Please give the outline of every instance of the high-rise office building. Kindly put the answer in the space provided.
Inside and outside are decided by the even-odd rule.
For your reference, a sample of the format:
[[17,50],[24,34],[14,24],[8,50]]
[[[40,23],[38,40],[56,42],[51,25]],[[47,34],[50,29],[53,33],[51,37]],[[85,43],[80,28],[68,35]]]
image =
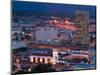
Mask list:
[[76,11],[75,16],[75,24],[78,29],[75,34],[75,42],[79,43],[83,43],[84,44],[88,43],[88,32],[89,18],[89,12],[85,11]]

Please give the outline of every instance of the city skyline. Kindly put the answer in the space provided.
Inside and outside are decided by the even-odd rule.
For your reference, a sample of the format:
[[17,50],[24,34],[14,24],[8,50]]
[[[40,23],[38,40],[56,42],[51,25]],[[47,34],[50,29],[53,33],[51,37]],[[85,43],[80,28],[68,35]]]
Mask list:
[[51,3],[33,2],[17,1],[13,1],[12,14],[12,61],[12,73],[15,74],[20,74],[37,73],[52,72],[69,71],[93,69],[96,69],[96,6],[83,5],[63,4]]

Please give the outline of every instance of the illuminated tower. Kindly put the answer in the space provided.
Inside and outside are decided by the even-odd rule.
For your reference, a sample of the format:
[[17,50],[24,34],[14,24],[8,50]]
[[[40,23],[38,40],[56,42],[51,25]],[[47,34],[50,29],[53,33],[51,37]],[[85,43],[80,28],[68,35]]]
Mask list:
[[75,18],[76,16],[75,20],[75,24],[78,29],[76,32],[75,36],[75,40],[77,43],[81,43],[86,44],[88,43],[88,31],[89,17],[89,12],[85,11],[76,11]]
[[55,64],[56,64],[56,63],[58,60],[58,50],[57,49],[53,49],[53,56],[52,63]]

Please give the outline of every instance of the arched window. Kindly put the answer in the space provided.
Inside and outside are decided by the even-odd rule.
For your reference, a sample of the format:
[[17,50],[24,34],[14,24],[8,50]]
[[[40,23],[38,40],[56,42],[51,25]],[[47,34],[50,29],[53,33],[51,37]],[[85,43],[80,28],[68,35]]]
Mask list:
[[40,63],[40,58],[37,59],[38,63]]
[[36,62],[36,58],[34,56],[33,61],[34,64]]
[[42,58],[42,62],[45,63],[45,58]]
[[48,57],[47,62],[50,63],[50,58],[49,59]]

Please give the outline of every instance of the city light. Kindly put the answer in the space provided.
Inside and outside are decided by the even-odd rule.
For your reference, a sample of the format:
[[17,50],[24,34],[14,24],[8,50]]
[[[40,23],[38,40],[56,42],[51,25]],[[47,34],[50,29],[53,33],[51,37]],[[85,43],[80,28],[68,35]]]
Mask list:
[[[74,12],[72,12],[65,10],[64,11],[60,9],[64,9],[62,7],[58,10],[56,11],[56,7],[52,10],[53,7],[48,5],[51,5],[47,3],[45,7],[48,8],[50,10],[41,11],[40,9],[34,8],[34,6],[38,6],[39,7],[42,9],[40,6],[42,6],[42,4],[40,3],[35,4],[33,3],[33,9],[32,7],[33,11],[28,12],[22,11],[13,12],[14,15],[12,17],[12,33],[11,31],[12,37],[12,57],[13,61],[12,63],[14,70],[13,68],[13,72],[20,73],[18,72],[29,73],[34,73],[38,72],[39,74],[39,71],[47,72],[48,70],[57,72],[60,71],[65,71],[82,69],[86,69],[95,68],[95,64],[93,65],[89,64],[92,63],[97,63],[95,62],[96,50],[96,25],[95,16],[92,16],[91,18],[91,13],[89,12],[91,9],[89,11],[84,9],[85,10],[79,10],[74,8],[75,5],[70,5],[71,7],[73,6]],[[84,8],[84,6],[80,6],[80,8]],[[35,9],[40,10],[38,11],[34,10]],[[54,14],[55,12],[55,10],[57,14]],[[63,12],[65,14],[60,14]],[[40,70],[42,66],[42,68],[44,69]],[[50,9],[47,7],[49,7],[52,9]],[[19,4],[18,3],[19,6],[18,7],[21,5]],[[43,70],[45,70],[47,71],[43,71]],[[67,5],[66,8],[67,10]],[[39,12],[37,13],[34,12]],[[40,12],[45,12],[43,13]],[[72,15],[69,14],[74,14]]]
[[56,64],[55,60],[53,58],[52,60],[52,64]]
[[61,28],[68,30],[71,30],[74,31],[78,29],[74,26],[76,25],[72,25],[75,23],[72,23],[67,20],[63,22],[59,21],[54,19],[55,20],[51,20],[50,23],[51,24],[56,27]]
[[30,56],[30,62],[33,62],[33,56]]

